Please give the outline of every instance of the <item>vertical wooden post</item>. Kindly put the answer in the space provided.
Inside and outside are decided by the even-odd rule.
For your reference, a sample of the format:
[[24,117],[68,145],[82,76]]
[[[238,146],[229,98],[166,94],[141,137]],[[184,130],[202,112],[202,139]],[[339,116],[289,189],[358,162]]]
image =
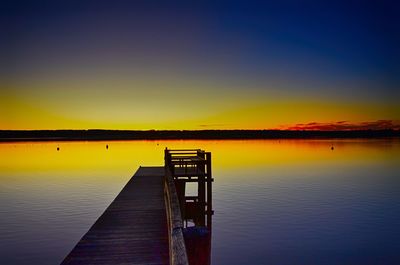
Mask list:
[[197,163],[198,181],[198,197],[199,199],[198,203],[199,207],[198,220],[198,225],[201,226],[205,226],[205,215],[206,195],[205,174],[205,155],[204,151],[200,150],[197,153],[198,157],[202,159]]
[[170,163],[171,159],[170,158],[170,154],[168,148],[166,147],[164,151],[165,168],[165,170],[169,170],[171,174],[173,174]]
[[185,219],[186,213],[186,203],[185,199],[186,187],[186,181],[183,179],[176,179],[174,182],[178,197],[181,213],[183,219]]
[[164,166],[166,171],[168,168],[168,156],[167,158],[168,154],[168,151],[167,146],[164,151]]
[[206,173],[207,179],[207,212],[206,210],[207,218],[207,226],[210,232],[211,232],[211,228],[212,204],[212,179],[211,160],[211,152],[207,152],[206,155],[206,169],[207,175]]

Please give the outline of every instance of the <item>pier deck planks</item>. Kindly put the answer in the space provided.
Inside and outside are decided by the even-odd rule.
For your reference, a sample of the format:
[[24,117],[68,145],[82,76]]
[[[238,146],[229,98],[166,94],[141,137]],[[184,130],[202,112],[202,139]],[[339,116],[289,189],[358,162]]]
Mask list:
[[90,229],[82,238],[64,260],[61,265],[90,264],[96,265],[101,264],[123,265],[132,264],[169,264],[168,233],[163,189],[164,167],[140,167],[134,175],[115,199]]

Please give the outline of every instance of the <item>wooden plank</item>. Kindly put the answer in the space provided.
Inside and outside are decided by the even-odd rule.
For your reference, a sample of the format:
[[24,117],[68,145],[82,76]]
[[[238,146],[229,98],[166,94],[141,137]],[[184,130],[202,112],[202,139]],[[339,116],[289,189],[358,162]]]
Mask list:
[[168,231],[164,198],[164,167],[140,167],[138,170],[116,198],[78,243],[64,260],[61,265],[90,264],[110,264],[114,265],[123,264],[169,264]]

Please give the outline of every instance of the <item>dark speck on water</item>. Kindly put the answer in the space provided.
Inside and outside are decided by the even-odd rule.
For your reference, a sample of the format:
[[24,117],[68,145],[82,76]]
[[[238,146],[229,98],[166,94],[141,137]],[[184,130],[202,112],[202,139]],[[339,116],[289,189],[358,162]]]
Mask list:
[[332,152],[334,149],[333,145],[331,148]]
[[61,150],[59,149],[61,148],[57,147],[57,151]]
[[106,145],[106,149],[108,149],[108,145]]

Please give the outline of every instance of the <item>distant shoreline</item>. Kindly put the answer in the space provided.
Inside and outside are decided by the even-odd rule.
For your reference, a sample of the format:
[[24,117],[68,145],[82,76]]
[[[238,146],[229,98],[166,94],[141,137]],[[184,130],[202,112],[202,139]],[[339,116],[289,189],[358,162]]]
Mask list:
[[94,129],[92,130],[0,130],[0,142],[33,141],[78,141],[123,140],[203,140],[207,140],[252,139],[328,139],[337,138],[341,139],[360,138],[400,138],[400,130],[365,130],[343,131],[300,131],[278,130],[145,130],[100,130]]

